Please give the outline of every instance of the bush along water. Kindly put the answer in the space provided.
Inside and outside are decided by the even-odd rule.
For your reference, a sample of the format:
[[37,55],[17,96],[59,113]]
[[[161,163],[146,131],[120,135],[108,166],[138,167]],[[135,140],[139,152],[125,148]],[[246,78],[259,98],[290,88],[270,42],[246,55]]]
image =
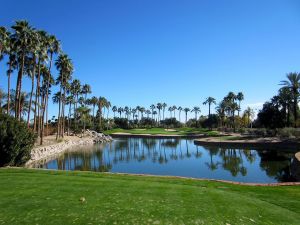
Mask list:
[[20,122],[16,119],[10,116],[4,114],[0,114],[0,166],[20,166],[26,163],[30,158],[30,153],[33,146],[35,142],[35,136],[31,130],[27,128],[26,124],[24,122]]

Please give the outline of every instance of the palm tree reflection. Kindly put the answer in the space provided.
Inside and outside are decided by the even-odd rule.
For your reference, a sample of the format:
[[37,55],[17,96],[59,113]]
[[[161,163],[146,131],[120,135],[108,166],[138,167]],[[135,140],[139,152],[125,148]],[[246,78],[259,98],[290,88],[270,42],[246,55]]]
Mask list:
[[[293,153],[287,153],[280,151],[257,151],[249,149],[238,149],[207,146],[200,146],[194,145],[192,140],[172,139],[136,138],[129,138],[127,139],[119,139],[111,143],[97,145],[91,148],[80,148],[76,151],[71,151],[67,152],[56,159],[51,161],[51,165],[55,164],[59,170],[79,170],[90,171],[107,172],[112,170],[113,166],[120,164],[136,162],[141,163],[148,163],[165,165],[173,161],[182,161],[187,164],[192,160],[196,160],[200,167],[202,162],[208,170],[214,173],[221,171],[228,171],[232,177],[242,176],[243,177],[247,176],[249,168],[260,166],[255,169],[259,172],[264,171],[267,176],[271,177],[280,182],[291,181],[300,181],[300,166],[298,161],[294,159]],[[47,163],[43,162],[37,167],[48,167]]]

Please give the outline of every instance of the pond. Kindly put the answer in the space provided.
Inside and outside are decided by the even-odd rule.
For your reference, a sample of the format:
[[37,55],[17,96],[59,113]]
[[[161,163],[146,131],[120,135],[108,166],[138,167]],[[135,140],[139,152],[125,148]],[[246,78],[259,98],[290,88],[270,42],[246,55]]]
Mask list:
[[299,173],[300,167],[299,163],[295,157],[295,151],[281,150],[271,150],[241,149],[227,148],[215,146],[199,146],[195,145],[193,140],[183,139],[130,138],[117,138],[111,143],[100,144],[92,146],[86,146],[75,149],[71,149],[53,159],[41,162],[35,164],[34,167],[40,168],[64,170],[72,170],[127,173],[176,176],[199,178],[217,179],[242,182],[265,183],[300,181]]

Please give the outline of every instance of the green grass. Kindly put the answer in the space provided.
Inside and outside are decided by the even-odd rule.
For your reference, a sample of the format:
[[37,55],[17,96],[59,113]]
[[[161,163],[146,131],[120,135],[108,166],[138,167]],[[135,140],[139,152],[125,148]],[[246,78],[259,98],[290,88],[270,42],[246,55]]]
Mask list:
[[172,134],[170,135],[190,135],[205,134],[210,136],[214,136],[218,134],[218,132],[216,131],[211,131],[207,129],[195,128],[175,128],[171,130],[176,130],[174,131],[166,131],[165,128],[159,128],[139,129],[128,129],[128,130],[117,128],[119,129],[114,129],[103,132],[106,134],[121,133],[140,134],[146,134],[157,135],[161,134],[166,135]]
[[[208,181],[201,181],[185,179],[149,177],[105,174],[88,172],[70,172],[21,169],[0,169],[0,224],[102,224],[227,224],[299,224],[300,218],[300,187],[295,186],[287,187],[259,187],[241,186]],[[85,202],[79,201],[83,196],[86,200]]]

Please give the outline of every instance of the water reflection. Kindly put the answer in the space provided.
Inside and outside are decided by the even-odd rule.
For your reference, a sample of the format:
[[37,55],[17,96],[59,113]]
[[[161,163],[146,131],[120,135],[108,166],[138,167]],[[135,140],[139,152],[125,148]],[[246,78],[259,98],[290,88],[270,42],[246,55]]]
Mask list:
[[299,163],[294,157],[294,152],[275,150],[269,150],[237,149],[194,145],[193,140],[177,139],[132,138],[126,139],[118,139],[111,143],[96,145],[92,147],[85,148],[73,149],[58,157],[47,162],[41,162],[34,166],[37,167],[65,170],[77,170],[107,172],[141,173],[163,175],[170,175],[203,178],[221,179],[245,182],[277,182],[300,181]]

